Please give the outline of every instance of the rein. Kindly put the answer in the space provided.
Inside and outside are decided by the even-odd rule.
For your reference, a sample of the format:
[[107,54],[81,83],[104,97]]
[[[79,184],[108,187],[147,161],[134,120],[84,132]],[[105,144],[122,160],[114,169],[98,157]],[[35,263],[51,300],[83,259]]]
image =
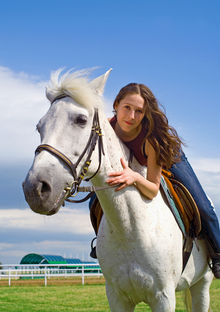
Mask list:
[[[103,190],[112,187],[116,187],[116,185],[112,186],[100,187],[88,186],[90,187],[80,187],[80,185],[83,180],[87,182],[95,176],[98,172],[100,168],[102,159],[102,155],[105,155],[103,146],[102,133],[100,126],[99,120],[98,109],[95,108],[93,120],[93,124],[91,130],[90,136],[86,145],[83,151],[74,165],[71,160],[66,156],[55,148],[48,144],[42,144],[37,147],[35,154],[40,153],[43,151],[47,151],[58,157],[64,163],[68,166],[74,179],[70,186],[66,187],[61,195],[67,201],[73,203],[80,203],[85,201],[92,197],[95,192],[99,190]],[[98,148],[99,162],[98,167],[95,173],[91,177],[84,179],[85,176],[91,163],[91,158],[92,154],[95,148],[98,141]],[[84,199],[78,200],[69,199],[69,197],[74,197],[80,192],[90,192]],[[88,153],[80,174],[79,174],[78,178],[76,170],[80,162],[86,153]],[[56,97],[51,103],[51,106],[55,101],[69,96],[65,94],[63,94]]]

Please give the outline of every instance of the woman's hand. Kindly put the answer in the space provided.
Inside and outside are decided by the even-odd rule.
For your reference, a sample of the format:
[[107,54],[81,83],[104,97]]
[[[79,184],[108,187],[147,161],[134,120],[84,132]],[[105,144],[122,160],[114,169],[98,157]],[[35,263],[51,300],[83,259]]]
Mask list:
[[134,184],[137,180],[137,172],[135,172],[128,167],[125,162],[123,158],[120,159],[123,170],[121,171],[113,172],[109,173],[109,177],[111,177],[106,181],[109,185],[113,186],[112,185],[122,184],[115,190],[118,191],[126,187],[126,186]]
[[148,158],[148,162],[147,179],[140,174],[130,169],[125,162],[123,158],[120,159],[123,170],[122,171],[112,172],[108,174],[110,178],[106,181],[110,186],[119,184],[121,185],[115,189],[118,191],[126,187],[126,186],[135,184],[135,186],[140,192],[143,195],[152,200],[157,195],[160,185],[161,173],[162,169],[161,166],[157,165],[155,152],[153,148],[149,142],[147,145],[148,147],[147,152]]

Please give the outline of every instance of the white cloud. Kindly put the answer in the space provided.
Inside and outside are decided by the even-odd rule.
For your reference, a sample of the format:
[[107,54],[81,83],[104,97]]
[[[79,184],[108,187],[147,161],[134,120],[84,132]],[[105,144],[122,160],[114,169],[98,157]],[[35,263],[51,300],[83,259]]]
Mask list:
[[194,169],[199,171],[216,172],[220,172],[220,158],[196,158],[198,159],[193,159],[190,161]]
[[34,150],[39,143],[39,136],[35,132],[35,127],[38,121],[46,112],[49,107],[49,103],[45,96],[45,87],[48,83],[39,79],[38,77],[30,76],[24,73],[17,74],[13,73],[10,69],[0,66],[0,148],[5,151],[0,156],[0,161],[16,161],[30,157],[33,157]]
[[13,244],[9,243],[0,243],[0,253],[2,249],[3,250],[13,247]]
[[[79,209],[72,207],[74,208],[62,208],[58,214],[48,217],[37,214],[28,209],[18,210],[20,209],[1,209],[0,227],[1,231],[1,236],[9,239],[10,243],[2,242],[0,244],[0,262],[7,264],[13,264],[20,263],[21,259],[28,253],[47,254],[61,255],[67,257],[79,258],[82,260],[91,260],[89,256],[91,240],[95,237],[94,231],[90,221],[89,212]],[[68,242],[64,239],[68,237]],[[65,237],[63,240],[59,237]],[[41,238],[45,236],[45,240]],[[62,234],[67,233],[66,236]]]
[[6,229],[10,234],[10,230],[26,230],[27,232],[30,230],[53,233],[56,233],[57,237],[61,233],[67,232],[71,234],[70,235],[74,234],[85,235],[94,233],[90,221],[89,212],[85,211],[75,208],[62,208],[58,214],[51,216],[45,216],[34,213],[30,209],[26,208],[21,210],[17,209],[1,209],[0,228],[2,230]]
[[218,172],[209,171],[201,170],[197,170],[199,169],[195,170],[195,171],[200,182],[204,189],[206,193],[211,199],[213,202],[216,209],[217,214],[220,221],[220,195],[219,197],[220,189],[220,171]]
[[220,158],[191,158],[190,162],[202,186],[206,193],[211,199],[214,204],[219,220],[220,220],[220,195],[219,197],[220,189]]

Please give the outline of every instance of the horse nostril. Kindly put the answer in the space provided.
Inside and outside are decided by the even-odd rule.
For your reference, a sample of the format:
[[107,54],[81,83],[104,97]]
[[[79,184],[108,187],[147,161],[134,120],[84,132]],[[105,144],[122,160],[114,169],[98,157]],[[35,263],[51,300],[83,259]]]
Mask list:
[[43,181],[40,181],[38,186],[37,188],[37,192],[40,197],[49,197],[49,196],[51,192],[51,188],[49,184]]
[[50,185],[45,182],[42,182],[42,187],[41,191],[42,193],[49,192],[51,191],[51,187],[49,186]]

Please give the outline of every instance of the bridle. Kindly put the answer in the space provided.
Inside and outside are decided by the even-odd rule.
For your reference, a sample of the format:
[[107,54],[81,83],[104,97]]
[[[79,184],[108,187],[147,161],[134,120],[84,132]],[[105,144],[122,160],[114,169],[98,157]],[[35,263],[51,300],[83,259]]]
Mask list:
[[[93,118],[93,122],[89,139],[83,151],[74,165],[71,160],[57,149],[48,144],[42,144],[37,147],[35,154],[40,153],[43,151],[47,151],[58,157],[60,160],[68,166],[74,179],[74,180],[71,184],[71,186],[67,186],[64,190],[65,193],[64,200],[74,203],[80,203],[85,201],[92,197],[95,192],[96,191],[108,188],[112,186],[103,187],[96,187],[92,186],[84,187],[80,187],[80,185],[83,180],[87,182],[95,176],[98,172],[100,168],[102,159],[102,155],[105,155],[103,146],[102,133],[100,126],[99,119],[98,109],[95,108],[95,110]],[[91,163],[91,158],[92,154],[95,148],[98,141],[98,148],[99,162],[98,167],[95,173],[91,177],[84,179],[85,176]],[[80,200],[74,200],[68,198],[70,197],[75,197],[79,192],[89,192],[89,194],[84,198]],[[80,162],[87,152],[87,156],[83,166],[81,172],[78,177],[76,170]],[[62,94],[56,97],[51,103],[51,105],[56,101],[69,96],[65,94]],[[117,187],[115,185],[112,187]]]

